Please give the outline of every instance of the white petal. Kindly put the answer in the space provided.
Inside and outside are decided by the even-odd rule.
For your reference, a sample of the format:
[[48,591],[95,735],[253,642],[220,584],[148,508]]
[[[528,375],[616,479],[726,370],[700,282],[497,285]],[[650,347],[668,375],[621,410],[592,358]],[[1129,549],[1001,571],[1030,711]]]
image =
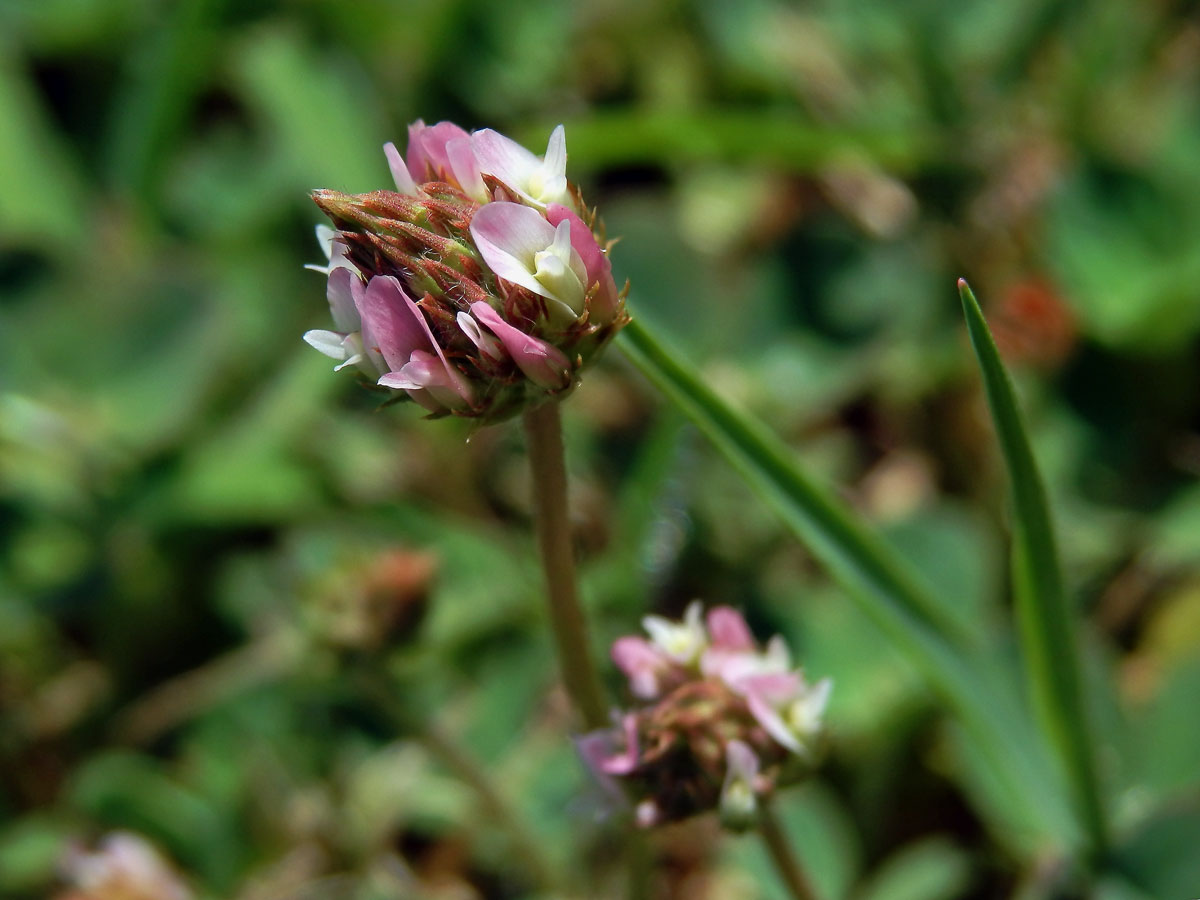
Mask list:
[[357,353],[350,356],[343,362],[335,367],[333,371],[337,372],[349,366],[357,365],[363,362],[365,358],[361,353]]
[[534,209],[514,203],[498,202],[485,205],[473,217],[470,230],[482,257],[496,275],[548,298],[554,299],[548,290],[534,278],[536,253],[543,251],[554,241],[555,229]]
[[747,699],[747,703],[751,712],[759,723],[777,743],[789,750],[798,754],[804,753],[804,747],[776,710],[756,694],[751,694]]
[[763,659],[763,665],[761,671],[765,673],[781,673],[789,671],[791,667],[790,654],[784,638],[780,635],[776,634],[769,639]]
[[361,330],[361,321],[357,306],[357,301],[365,287],[356,272],[340,266],[330,273],[327,284],[327,298],[336,330],[348,333]]
[[813,686],[808,698],[809,707],[813,715],[819,717],[824,713],[831,695],[833,684],[832,678],[825,677]]
[[[469,229],[484,260],[496,275],[557,303],[562,317],[575,318],[579,313],[571,305],[571,291],[565,289],[561,296],[537,277],[539,253],[544,256],[554,245],[559,233],[536,209],[516,203],[494,202],[485,205],[476,212]],[[571,271],[577,276],[584,271],[582,260],[572,248],[569,257]],[[569,223],[565,232],[569,246]]]
[[512,187],[518,189],[522,188],[532,173],[538,170],[542,163],[535,154],[511,139],[491,129],[484,129],[472,133],[471,137],[473,150],[481,173],[492,175]]
[[567,156],[565,140],[565,128],[561,123],[553,131],[549,139],[546,153],[543,162],[544,174],[547,179],[557,176],[565,176],[567,160]]
[[324,224],[318,224],[315,229],[317,238],[322,251],[327,259],[332,259],[332,254],[333,241],[336,234],[336,230]]
[[343,344],[346,335],[336,332],[324,330],[310,330],[304,334],[303,338],[305,342],[326,356],[342,362],[346,356]]
[[558,257],[565,261],[569,261],[572,250],[571,243],[571,224],[568,219],[564,219],[555,228],[553,241],[549,249]]
[[485,334],[472,316],[465,312],[459,312],[456,317],[459,327],[476,346],[480,350],[493,359],[498,361],[504,358],[504,351],[499,340],[491,335]]

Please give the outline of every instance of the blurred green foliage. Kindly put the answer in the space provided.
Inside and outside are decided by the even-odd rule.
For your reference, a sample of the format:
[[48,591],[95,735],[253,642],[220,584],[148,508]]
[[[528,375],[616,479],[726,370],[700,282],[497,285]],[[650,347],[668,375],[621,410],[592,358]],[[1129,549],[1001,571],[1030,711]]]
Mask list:
[[[766,420],[891,539],[932,584],[962,598],[956,615],[983,638],[1002,640],[1009,601],[1003,475],[961,322],[954,277],[970,277],[1016,378],[1057,520],[1069,594],[1078,606],[1117,848],[1097,897],[1194,898],[1200,809],[1200,280],[1200,23],[1194,3],[1106,0],[729,2],[334,0],[0,0],[0,897],[51,897],[63,845],[124,827],[152,838],[207,898],[526,896],[621,896],[627,880],[597,797],[563,736],[570,720],[556,686],[529,526],[525,461],[516,429],[421,421],[413,407],[383,408],[299,340],[327,317],[320,279],[300,266],[319,257],[308,189],[368,190],[389,184],[381,146],[417,117],[499,129],[538,149],[555,122],[566,122],[571,176],[602,211],[634,312],[671,331],[719,391]],[[914,673],[730,471],[613,351],[566,406],[578,542],[597,644],[634,630],[645,611],[677,612],[694,596],[743,608],[760,635],[783,631],[811,673],[834,677],[833,752],[821,778],[783,797],[784,816],[824,898],[1068,897],[1079,885],[1021,830]],[[718,849],[714,823],[696,821],[655,839],[652,897],[780,897],[760,847],[742,837]]]

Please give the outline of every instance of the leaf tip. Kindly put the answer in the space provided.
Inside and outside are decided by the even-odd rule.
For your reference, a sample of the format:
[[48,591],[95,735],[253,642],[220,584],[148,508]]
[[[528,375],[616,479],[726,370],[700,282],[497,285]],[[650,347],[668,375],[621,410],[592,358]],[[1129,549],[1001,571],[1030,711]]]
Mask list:
[[961,277],[957,279],[957,287],[960,299],[964,306],[964,310],[968,312],[972,309],[978,310],[978,303],[972,290],[965,278]]

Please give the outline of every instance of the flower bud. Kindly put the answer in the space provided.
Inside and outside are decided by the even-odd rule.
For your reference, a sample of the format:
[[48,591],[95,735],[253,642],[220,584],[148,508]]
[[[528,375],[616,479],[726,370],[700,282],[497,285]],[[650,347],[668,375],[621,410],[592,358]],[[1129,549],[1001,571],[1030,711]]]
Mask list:
[[447,121],[429,127],[419,121],[410,126],[407,157],[389,143],[384,149],[397,189],[353,195],[317,190],[312,197],[338,230],[318,230],[329,265],[308,267],[325,274],[335,330],[307,332],[305,341],[338,363],[335,369],[354,367],[363,377],[425,407],[434,416],[452,414],[491,423],[573,389],[579,374],[625,323],[624,291],[617,291],[607,253],[577,190],[567,182],[565,138],[561,125],[554,130],[543,158],[491,130],[469,133]]
[[304,591],[306,619],[310,632],[319,643],[346,652],[374,652],[403,644],[415,636],[427,612],[431,585],[438,563],[437,558],[426,552],[401,548],[367,549],[356,547],[339,555]]

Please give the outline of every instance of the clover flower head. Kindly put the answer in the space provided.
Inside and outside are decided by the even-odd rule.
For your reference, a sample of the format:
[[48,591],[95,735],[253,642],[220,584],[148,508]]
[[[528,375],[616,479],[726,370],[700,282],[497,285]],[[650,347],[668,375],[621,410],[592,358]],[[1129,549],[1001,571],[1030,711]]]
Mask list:
[[689,606],[681,622],[650,615],[642,622],[650,639],[635,635],[623,636],[613,644],[612,659],[627,677],[636,705],[614,720],[614,727],[587,735],[579,743],[587,764],[612,794],[621,791],[635,805],[635,822],[645,825],[671,821],[716,808],[727,828],[747,828],[756,820],[759,797],[808,774],[818,761],[823,733],[822,720],[832,686],[828,678],[811,685],[793,666],[785,643],[779,635],[760,647],[741,613],[727,606],[714,607],[704,614],[698,601]]
[[565,133],[561,125],[552,132],[545,156],[539,157],[489,128],[471,133],[448,121],[429,125],[419,120],[411,125],[406,155],[389,142],[383,150],[396,188],[353,196],[321,189],[313,197],[337,227],[317,229],[327,264],[308,267],[325,275],[334,329],[306,332],[305,341],[337,363],[335,369],[354,368],[366,381],[420,405],[435,416],[451,414],[491,423],[573,389],[581,370],[591,363],[628,319],[624,311],[625,292],[616,289],[606,248],[578,191],[566,179]]

